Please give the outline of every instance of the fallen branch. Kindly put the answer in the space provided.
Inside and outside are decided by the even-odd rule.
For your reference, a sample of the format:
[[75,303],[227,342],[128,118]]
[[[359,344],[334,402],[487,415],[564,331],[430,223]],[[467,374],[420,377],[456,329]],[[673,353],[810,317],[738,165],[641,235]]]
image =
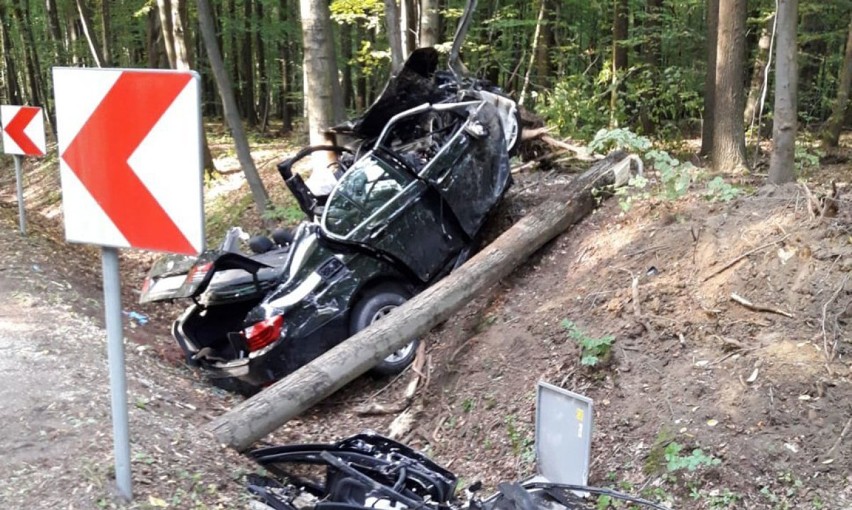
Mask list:
[[594,161],[602,159],[604,157],[597,154],[593,154],[588,148],[571,144],[564,141],[557,140],[548,135],[543,135],[540,139],[548,145],[573,152],[577,155],[578,159],[589,161]]
[[839,200],[838,202],[839,192],[835,182],[831,182],[832,192],[824,198],[823,204],[820,213],[819,221],[821,221],[827,217],[835,217],[839,210]]
[[786,234],[780,238],[771,242],[758,247],[743,254],[733,259],[717,270],[702,279],[702,283],[726,270],[745,258],[757,252],[761,251],[778,243],[782,242],[788,238],[791,234]]
[[526,129],[522,130],[521,141],[526,141],[538,138],[550,132],[552,128],[548,127],[539,127],[541,128],[530,129]]
[[841,432],[839,436],[836,440],[831,448],[826,452],[825,456],[826,460],[829,460],[840,445],[852,427],[852,417],[847,421]]
[[773,313],[785,316],[789,318],[794,318],[793,315],[785,311],[775,308],[758,305],[756,305],[748,300],[740,296],[733,292],[730,297],[734,301],[754,311],[762,312],[766,312]]
[[835,183],[831,182],[832,189],[831,193],[825,196],[821,199],[815,197],[806,184],[801,184],[808,202],[808,209],[811,219],[818,223],[827,217],[832,217],[836,216],[839,209],[839,191]]
[[656,332],[645,317],[642,315],[639,297],[639,276],[635,276],[632,272],[622,268],[622,271],[627,272],[630,276],[632,281],[631,285],[631,289],[633,309],[636,321],[655,339],[657,336]]
[[544,154],[526,162],[511,169],[511,174],[516,174],[526,170],[535,166],[542,161],[547,159],[554,158],[561,156],[571,151],[567,150],[560,150],[562,151],[553,152]]
[[836,334],[834,335],[833,344],[829,350],[826,328],[827,308],[838,296],[845,287],[850,275],[847,274],[829,300],[824,303],[822,309],[822,317],[821,328],[823,340],[824,355],[825,355],[827,364],[833,361],[836,350],[837,342]]
[[425,343],[421,341],[418,347],[417,353],[413,364],[411,368],[415,375],[411,380],[407,386],[402,401],[392,405],[376,403],[357,409],[356,413],[363,416],[370,415],[384,415],[400,413],[409,407],[417,390],[420,380],[424,378],[423,369],[426,360]]

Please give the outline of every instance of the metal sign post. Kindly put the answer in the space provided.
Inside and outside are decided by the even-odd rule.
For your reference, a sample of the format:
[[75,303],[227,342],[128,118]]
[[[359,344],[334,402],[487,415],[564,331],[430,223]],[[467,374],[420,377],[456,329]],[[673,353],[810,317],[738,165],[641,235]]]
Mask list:
[[130,458],[129,417],[123,336],[118,249],[124,247],[197,255],[204,247],[200,95],[200,76],[195,72],[105,69],[53,68],[60,170],[66,240],[102,246],[104,301],[110,380],[116,483],[119,495],[129,501],[132,497],[132,479]]
[[26,235],[26,224],[23,191],[22,160],[22,156],[18,155],[14,155],[16,178],[16,186],[19,216],[19,227],[22,235]]
[[23,192],[22,156],[44,156],[46,149],[42,108],[31,106],[0,105],[0,134],[2,138],[4,152],[14,156],[16,177],[16,187],[19,215],[19,223],[21,234],[26,236],[26,225]]
[[111,405],[113,420],[114,450],[116,482],[119,494],[129,502],[132,498],[127,398],[121,305],[119,261],[117,248],[102,247],[102,256],[104,300],[111,396]]

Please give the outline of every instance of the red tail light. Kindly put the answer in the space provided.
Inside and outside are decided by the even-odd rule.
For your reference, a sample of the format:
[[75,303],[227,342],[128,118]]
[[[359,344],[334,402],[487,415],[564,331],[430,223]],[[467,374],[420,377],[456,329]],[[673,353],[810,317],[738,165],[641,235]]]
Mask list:
[[191,268],[186,277],[185,284],[192,284],[197,283],[204,279],[207,274],[213,265],[211,261],[200,265],[196,265]]
[[283,324],[283,316],[278,315],[255,324],[243,331],[249,351],[252,352],[257,351],[273,343],[279,338]]

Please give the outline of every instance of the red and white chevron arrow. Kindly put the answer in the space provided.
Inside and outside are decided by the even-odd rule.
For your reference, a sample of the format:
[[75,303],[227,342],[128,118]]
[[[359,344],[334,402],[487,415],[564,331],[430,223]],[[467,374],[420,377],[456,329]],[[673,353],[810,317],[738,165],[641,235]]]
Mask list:
[[10,154],[33,156],[44,156],[46,149],[44,127],[44,120],[41,107],[25,106],[1,105],[0,110],[0,124],[2,124],[2,136],[4,152]]
[[204,246],[202,188],[201,131],[198,75],[192,72],[102,69],[53,68],[66,240],[104,246],[137,248],[191,254],[198,253]]

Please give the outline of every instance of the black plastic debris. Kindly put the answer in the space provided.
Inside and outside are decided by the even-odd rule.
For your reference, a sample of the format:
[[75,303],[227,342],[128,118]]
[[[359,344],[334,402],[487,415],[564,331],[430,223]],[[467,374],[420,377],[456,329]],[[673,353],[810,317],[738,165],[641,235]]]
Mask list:
[[597,496],[606,496],[646,508],[666,510],[665,506],[605,488],[550,483],[540,481],[508,482],[499,484],[497,493],[485,498],[478,496],[482,483],[475,483],[459,494],[457,490],[458,477],[424,455],[401,443],[375,434],[363,433],[332,444],[306,444],[268,447],[251,452],[250,456],[265,469],[266,475],[252,474],[247,479],[247,488],[258,510],[394,510],[411,509],[434,510],[575,510],[596,508]]

